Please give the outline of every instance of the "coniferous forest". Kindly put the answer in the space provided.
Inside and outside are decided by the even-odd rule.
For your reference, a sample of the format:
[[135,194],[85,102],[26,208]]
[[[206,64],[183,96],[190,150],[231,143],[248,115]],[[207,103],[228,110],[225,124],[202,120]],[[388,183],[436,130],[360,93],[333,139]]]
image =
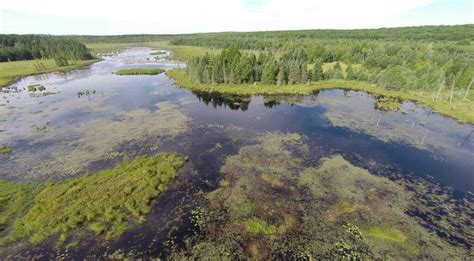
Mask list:
[[85,46],[85,45],[70,39],[57,38],[49,36],[29,35],[0,35],[0,62],[15,61],[41,59],[54,59],[57,65],[61,66],[68,64],[68,60],[85,60],[93,58]]

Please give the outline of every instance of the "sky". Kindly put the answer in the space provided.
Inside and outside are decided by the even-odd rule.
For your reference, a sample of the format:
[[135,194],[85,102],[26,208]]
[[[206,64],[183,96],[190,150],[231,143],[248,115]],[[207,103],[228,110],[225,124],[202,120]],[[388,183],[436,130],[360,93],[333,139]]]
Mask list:
[[127,34],[165,34],[236,31],[292,30],[303,29],[347,29],[392,27],[426,25],[439,25],[470,24],[474,23],[474,0],[166,0],[138,0],[128,1],[82,0],[78,1],[58,0],[2,0],[0,7],[0,33],[33,34],[52,34],[56,35],[73,34],[104,35]]

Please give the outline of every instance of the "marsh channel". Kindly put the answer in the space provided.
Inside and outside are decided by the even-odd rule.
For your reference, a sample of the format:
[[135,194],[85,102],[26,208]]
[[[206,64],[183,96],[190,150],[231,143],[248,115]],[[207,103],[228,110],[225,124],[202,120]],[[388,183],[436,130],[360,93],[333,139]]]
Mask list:
[[[429,108],[402,100],[397,110],[384,110],[377,97],[364,92],[336,89],[323,91],[307,96],[238,96],[194,92],[178,87],[166,74],[122,76],[112,73],[120,69],[144,67],[168,69],[186,66],[168,59],[169,52],[154,56],[150,48],[130,48],[114,55],[104,56],[104,60],[82,69],[63,74],[55,73],[25,77],[6,88],[0,98],[0,145],[11,147],[11,153],[0,154],[0,178],[16,182],[62,180],[111,167],[123,161],[164,151],[178,152],[189,159],[168,191],[157,199],[145,223],[127,231],[119,239],[109,242],[99,236],[84,237],[76,247],[68,250],[56,247],[52,239],[39,245],[2,252],[11,258],[17,257],[46,259],[59,257],[74,258],[97,258],[119,253],[125,256],[166,258],[173,252],[185,248],[187,240],[197,233],[192,213],[204,203],[207,194],[222,186],[222,167],[230,156],[239,154],[243,147],[255,145],[266,135],[297,134],[307,151],[291,150],[300,165],[307,168],[319,165],[322,158],[339,154],[352,165],[368,170],[372,175],[385,177],[404,187],[419,198],[427,194],[443,196],[440,202],[419,201],[427,206],[409,208],[406,213],[424,228],[450,244],[472,252],[472,211],[474,184],[474,127],[433,112]],[[468,222],[461,227],[455,219],[444,220],[445,211],[468,215]],[[28,91],[28,86],[36,84],[44,86],[44,91]],[[437,226],[444,222],[451,222],[451,226]]]

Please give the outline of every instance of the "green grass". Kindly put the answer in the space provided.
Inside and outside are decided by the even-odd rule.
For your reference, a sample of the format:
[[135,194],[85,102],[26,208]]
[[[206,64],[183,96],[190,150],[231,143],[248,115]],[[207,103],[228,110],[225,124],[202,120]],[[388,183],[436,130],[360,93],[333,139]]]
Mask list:
[[7,228],[12,224],[19,215],[23,214],[32,201],[33,197],[44,187],[42,185],[30,183],[16,183],[3,180],[0,180],[0,245],[2,241],[1,237],[4,233]]
[[132,69],[124,69],[116,71],[115,74],[120,75],[156,75],[165,72],[165,70],[157,68],[134,68]]
[[54,60],[32,60],[22,61],[4,62],[0,62],[0,88],[6,86],[24,76],[54,72],[65,72],[69,71],[89,65],[95,62],[99,61],[99,59],[92,59],[94,60],[76,61],[69,61],[69,65],[65,66],[57,66]]
[[[96,43],[94,44],[86,44],[86,46],[92,54],[96,55],[100,53],[119,52],[126,48],[131,47],[131,44],[127,43]],[[139,44],[136,45],[139,46]]]
[[172,52],[172,56],[173,60],[186,61],[193,57],[198,56],[202,56],[206,54],[206,53],[213,54],[218,54],[222,51],[219,49],[211,49],[202,47],[192,46],[169,46],[165,49],[170,49]]
[[0,154],[7,154],[11,152],[11,148],[7,146],[3,146],[1,147],[0,148]]
[[256,234],[263,233],[269,235],[275,234],[277,230],[276,226],[267,224],[267,222],[266,221],[256,217],[254,217],[248,220],[247,219],[246,228],[247,232],[251,233],[252,234]]
[[407,236],[402,232],[400,230],[391,228],[386,228],[374,227],[363,233],[370,237],[372,237],[378,240],[388,240],[396,242],[401,243],[405,242],[407,240]]
[[[104,170],[95,174],[89,174],[60,182],[37,185],[17,184],[4,181],[0,182],[1,221],[6,224],[12,223],[13,216],[25,211],[26,206],[32,205],[27,212],[18,219],[13,225],[10,233],[0,241],[0,245],[5,243],[28,239],[31,243],[36,244],[52,236],[58,236],[63,242],[67,237],[68,233],[81,227],[85,227],[97,234],[104,234],[106,239],[113,239],[118,237],[132,224],[145,221],[145,215],[151,211],[150,205],[153,199],[167,190],[168,183],[177,176],[177,171],[183,164],[183,160],[177,154],[161,153],[151,157],[144,156],[129,162],[122,163],[111,169]],[[40,193],[30,193],[38,187],[43,188]],[[30,199],[30,195],[37,195]]]
[[321,90],[338,88],[342,89],[357,90],[364,91],[373,94],[381,95],[392,98],[407,100],[423,104],[430,107],[436,112],[449,116],[461,122],[474,123],[474,97],[473,92],[463,101],[464,91],[460,90],[456,91],[452,101],[450,104],[450,91],[446,87],[438,96],[437,91],[429,90],[392,90],[376,86],[376,85],[360,81],[353,81],[334,79],[324,81],[316,82],[310,85],[306,84],[299,84],[279,86],[266,84],[201,84],[193,82],[188,78],[184,69],[173,69],[166,72],[168,76],[176,80],[177,84],[184,88],[201,91],[209,92],[213,92],[225,94],[246,95],[258,94],[262,95],[267,94],[286,94],[309,95]]

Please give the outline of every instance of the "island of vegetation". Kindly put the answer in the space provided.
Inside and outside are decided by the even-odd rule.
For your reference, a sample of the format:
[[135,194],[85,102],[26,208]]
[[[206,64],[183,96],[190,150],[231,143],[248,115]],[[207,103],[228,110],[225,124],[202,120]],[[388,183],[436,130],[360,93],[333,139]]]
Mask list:
[[86,227],[97,235],[104,234],[106,239],[114,239],[135,223],[141,223],[145,221],[145,217],[151,210],[150,206],[153,199],[167,190],[169,182],[176,177],[177,171],[183,164],[182,158],[176,154],[170,153],[160,153],[150,157],[145,156],[120,164],[114,168],[101,171],[95,174],[89,174],[58,182],[32,183],[17,183],[0,180],[0,245],[18,241],[27,240],[34,244],[39,243],[50,237],[54,236],[58,238],[58,243],[63,243],[67,241],[71,232],[81,227]]
[[31,75],[53,72],[65,72],[89,65],[99,60],[91,55],[88,49],[82,44],[74,40],[49,36],[27,35],[0,35],[0,88],[9,84],[21,77]]
[[116,71],[115,74],[120,75],[156,75],[165,72],[165,70],[158,68],[133,68],[131,69],[124,69]]

